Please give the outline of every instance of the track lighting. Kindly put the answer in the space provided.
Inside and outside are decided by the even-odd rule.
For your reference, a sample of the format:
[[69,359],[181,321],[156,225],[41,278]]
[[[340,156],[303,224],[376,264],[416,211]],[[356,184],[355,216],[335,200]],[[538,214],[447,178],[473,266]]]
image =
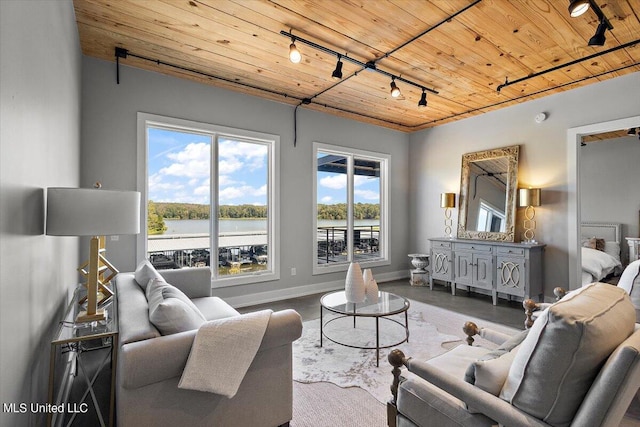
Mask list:
[[427,102],[425,88],[424,90],[423,88],[422,93],[418,106],[419,107],[423,108],[427,106]]
[[401,92],[395,82],[395,78],[392,78],[392,80],[390,84],[391,90],[390,92],[392,97],[396,98],[400,96],[401,94]]
[[[391,78],[391,96],[396,99],[402,95],[400,90],[395,81],[396,79],[404,83],[422,90],[422,96],[418,104],[419,107],[427,107],[426,92],[429,92],[438,95],[438,91],[427,87],[422,83],[413,81],[381,69],[377,67],[377,60],[366,62],[362,62],[345,54],[343,54],[309,40],[296,36],[289,32],[283,30],[279,33],[291,40],[289,55],[292,62],[297,63],[301,61],[301,55],[294,43],[301,43],[312,48],[333,56],[337,57],[336,67],[332,73],[332,78],[336,80],[342,79],[343,75],[342,70],[343,60],[352,63],[361,69],[377,73]],[[359,71],[354,71],[353,76],[358,75]],[[481,0],[477,0],[472,5],[477,3]],[[309,98],[309,102],[303,103],[308,104],[311,102]]]
[[289,47],[289,58],[292,63],[296,63],[296,64],[300,62],[302,57],[301,54],[297,48],[295,44],[295,38],[292,38],[292,42]]
[[589,0],[570,0],[568,9],[571,17],[577,17],[583,14],[589,9],[590,5]]
[[589,40],[588,45],[591,46],[604,46],[606,38],[605,33],[608,27],[607,22],[602,18],[599,23],[594,36]]
[[343,64],[341,60],[341,55],[338,55],[338,59],[335,70],[333,71],[332,76],[333,79],[338,80],[342,79],[343,75],[342,72],[342,68]]
[[592,0],[570,0],[569,8],[568,9],[571,17],[577,17],[585,13],[591,7],[599,20],[599,24],[593,37],[589,40],[588,45],[591,46],[602,46],[605,44],[606,38],[605,34],[607,29],[613,31],[613,27],[598,5]]

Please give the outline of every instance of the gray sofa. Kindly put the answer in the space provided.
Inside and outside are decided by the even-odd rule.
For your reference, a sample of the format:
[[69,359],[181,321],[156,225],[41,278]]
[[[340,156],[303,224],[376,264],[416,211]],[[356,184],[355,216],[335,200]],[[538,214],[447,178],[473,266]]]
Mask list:
[[[293,310],[283,310],[272,314],[260,347],[236,395],[230,399],[216,394],[182,389],[177,386],[188,358],[196,330],[162,336],[149,320],[148,306],[144,291],[135,280],[134,273],[119,273],[115,280],[118,299],[119,345],[116,378],[116,418],[118,426],[174,426],[178,425],[201,426],[257,426],[274,427],[288,424],[292,417],[292,342],[301,336],[302,324],[299,314]],[[200,310],[208,321],[240,314],[220,298],[211,297],[211,276],[208,268],[160,271],[167,282],[182,290]]]

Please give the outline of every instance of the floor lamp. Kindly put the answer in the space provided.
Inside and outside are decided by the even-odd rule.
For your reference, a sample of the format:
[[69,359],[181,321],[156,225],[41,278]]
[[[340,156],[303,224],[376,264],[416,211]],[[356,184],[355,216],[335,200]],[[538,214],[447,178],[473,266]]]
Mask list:
[[[66,188],[47,188],[47,206],[46,229],[47,235],[66,236],[91,236],[89,256],[89,260],[78,269],[87,279],[86,309],[78,314],[75,322],[88,322],[106,319],[104,310],[98,308],[98,292],[101,290],[106,299],[112,295],[111,291],[106,285],[117,272],[116,268],[104,257],[104,235],[138,234],[140,230],[140,193],[131,191],[117,191],[96,189]],[[113,273],[104,279],[103,273],[107,268]]]

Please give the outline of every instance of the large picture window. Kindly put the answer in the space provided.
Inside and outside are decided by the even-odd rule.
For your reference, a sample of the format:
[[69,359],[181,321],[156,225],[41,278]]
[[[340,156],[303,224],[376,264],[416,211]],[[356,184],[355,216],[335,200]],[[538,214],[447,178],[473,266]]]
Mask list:
[[350,150],[340,147],[316,143],[314,149],[315,172],[314,183],[315,196],[314,235],[314,274],[338,270],[344,270],[350,262],[358,262],[368,267],[388,263],[387,186],[387,171],[389,159],[388,155],[357,150]]
[[212,270],[215,284],[223,285],[249,283],[277,278],[277,191],[275,162],[278,140],[276,136],[139,113],[138,121],[142,139],[140,150],[144,152],[145,172],[140,187],[146,199],[146,213],[140,253],[159,269],[189,268],[209,266]]

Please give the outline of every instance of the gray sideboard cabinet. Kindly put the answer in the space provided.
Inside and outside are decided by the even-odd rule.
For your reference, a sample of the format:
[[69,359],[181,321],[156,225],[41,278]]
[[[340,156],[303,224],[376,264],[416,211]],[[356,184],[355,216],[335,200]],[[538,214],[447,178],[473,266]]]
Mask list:
[[465,239],[431,238],[431,263],[430,288],[433,289],[433,279],[439,280],[451,283],[451,291],[454,296],[457,289],[463,287],[469,290],[473,288],[483,289],[491,293],[494,306],[496,305],[498,296],[502,294],[510,298],[514,296],[522,299],[531,298],[541,301],[543,294],[543,262],[544,244],[527,244]]

